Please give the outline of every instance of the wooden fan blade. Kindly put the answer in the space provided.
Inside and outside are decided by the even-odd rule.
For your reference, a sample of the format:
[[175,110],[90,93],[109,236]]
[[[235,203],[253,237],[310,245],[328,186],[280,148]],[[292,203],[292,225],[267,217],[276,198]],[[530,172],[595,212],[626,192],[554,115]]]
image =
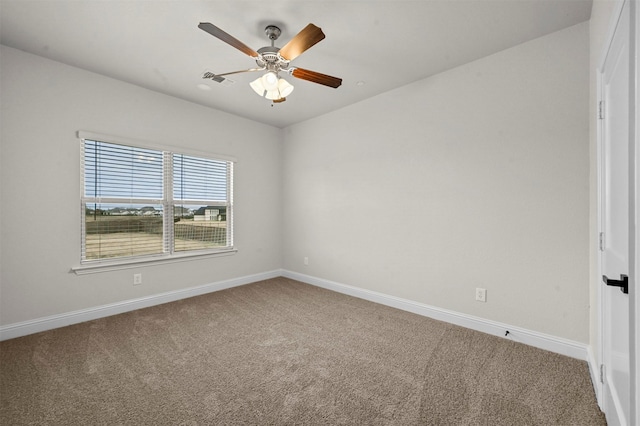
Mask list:
[[310,23],[283,47],[279,51],[280,56],[286,60],[291,61],[297,57],[305,51],[325,38],[325,35],[320,28],[311,23]]
[[253,58],[260,56],[257,52],[224,31],[210,23],[201,23],[197,26],[201,29],[244,53]]
[[265,69],[263,68],[252,68],[254,69],[249,69],[230,72],[220,73],[221,74],[216,74],[209,72],[205,72],[203,76],[203,78],[210,78],[215,80],[215,77],[221,77],[229,75],[237,74],[241,73],[250,72],[262,71]]
[[338,87],[343,83],[341,78],[334,77],[316,72],[300,68],[294,68],[292,74],[294,77],[305,80],[320,84],[334,88]]

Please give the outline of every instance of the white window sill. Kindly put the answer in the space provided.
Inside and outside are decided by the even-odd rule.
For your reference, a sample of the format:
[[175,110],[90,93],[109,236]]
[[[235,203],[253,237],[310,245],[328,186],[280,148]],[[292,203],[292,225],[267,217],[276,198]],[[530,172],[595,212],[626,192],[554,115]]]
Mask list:
[[72,267],[71,271],[77,275],[81,275],[105,272],[128,269],[159,264],[164,264],[189,261],[210,257],[217,257],[233,255],[239,251],[234,248],[213,252],[189,253],[184,253],[169,255],[163,255],[134,259],[111,261],[100,261],[90,262],[77,266]]

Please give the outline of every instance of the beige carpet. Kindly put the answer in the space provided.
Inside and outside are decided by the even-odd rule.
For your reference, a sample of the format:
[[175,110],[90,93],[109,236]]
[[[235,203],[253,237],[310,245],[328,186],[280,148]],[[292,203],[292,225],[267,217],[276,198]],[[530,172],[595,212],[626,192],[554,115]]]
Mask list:
[[273,425],[304,424],[388,425],[605,425],[596,403],[586,363],[580,361],[283,278],[279,278],[20,338],[0,343],[0,422],[4,425],[40,424],[55,425],[215,425],[238,424]]

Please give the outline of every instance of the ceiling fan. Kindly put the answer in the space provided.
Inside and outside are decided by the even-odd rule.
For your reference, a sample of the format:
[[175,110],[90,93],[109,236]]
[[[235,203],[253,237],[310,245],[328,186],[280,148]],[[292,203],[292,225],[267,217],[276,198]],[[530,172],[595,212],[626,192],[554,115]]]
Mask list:
[[256,61],[257,67],[249,69],[218,74],[207,72],[203,76],[203,78],[221,82],[225,80],[225,76],[235,74],[247,72],[266,71],[263,75],[249,84],[257,94],[270,100],[274,103],[283,102],[293,90],[293,86],[284,79],[279,76],[280,71],[301,79],[334,88],[340,87],[343,79],[296,67],[290,66],[290,62],[314,45],[324,39],[325,35],[320,28],[310,23],[285,45],[281,48],[275,47],[274,44],[281,34],[281,29],[274,25],[268,25],[265,29],[265,33],[271,41],[271,46],[262,47],[256,51],[246,45],[221,29],[210,23],[200,23],[197,27],[246,54]]

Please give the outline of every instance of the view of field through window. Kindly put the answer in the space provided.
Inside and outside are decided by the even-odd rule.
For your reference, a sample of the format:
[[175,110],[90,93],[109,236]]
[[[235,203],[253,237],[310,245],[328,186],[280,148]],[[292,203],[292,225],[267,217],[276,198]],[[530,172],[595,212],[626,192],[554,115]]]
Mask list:
[[[140,207],[102,204],[87,206],[85,210],[85,259],[95,259],[160,254],[164,252],[163,233],[163,211],[161,205],[144,206]],[[174,251],[199,250],[227,246],[226,207],[204,206],[174,206],[173,235]]]
[[83,199],[84,211],[83,260],[96,260],[108,258],[132,257],[226,247],[231,245],[228,223],[231,163],[179,154],[94,141],[85,140],[83,166],[85,195]]

